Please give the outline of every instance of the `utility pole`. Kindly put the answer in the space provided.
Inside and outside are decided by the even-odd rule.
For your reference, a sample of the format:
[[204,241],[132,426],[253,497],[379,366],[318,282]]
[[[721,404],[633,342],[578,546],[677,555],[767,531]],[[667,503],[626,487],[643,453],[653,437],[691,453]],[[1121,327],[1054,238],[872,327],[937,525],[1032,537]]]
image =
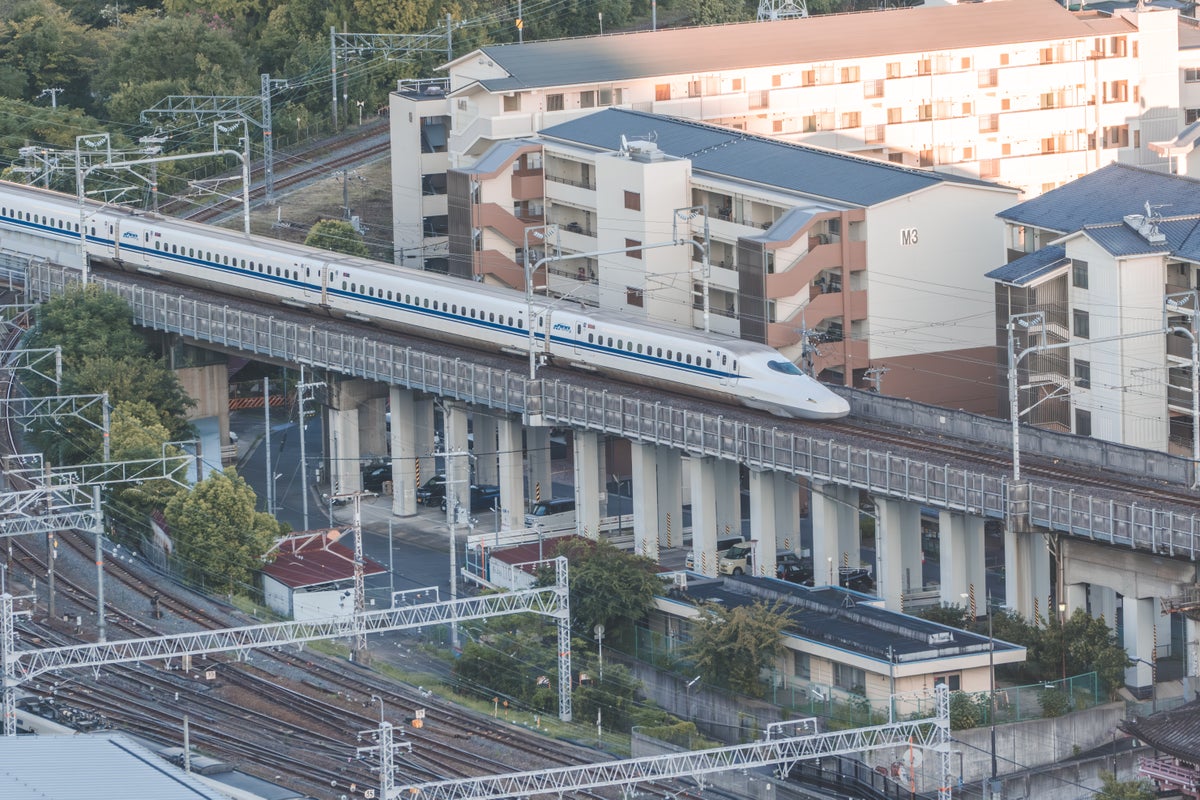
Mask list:
[[317,382],[309,383],[305,382],[305,366],[301,364],[300,373],[300,381],[297,385],[300,445],[300,456],[302,503],[302,514],[303,526],[305,530],[309,530],[309,512],[308,508],[309,486],[307,481],[306,438],[306,425],[305,402],[307,394],[311,389],[324,386],[325,382]]
[[891,370],[885,364],[880,366],[867,368],[864,373],[864,380],[871,385],[870,391],[877,394],[882,394],[882,377]]
[[[445,451],[432,454],[435,458],[440,457],[445,460],[446,467],[445,498],[450,548],[450,603],[457,601],[457,555],[456,530],[460,513],[469,514],[469,507],[463,510],[459,503],[455,489],[456,485],[469,482],[469,476],[463,474],[460,458],[470,458],[468,451]],[[458,626],[456,620],[451,622],[451,646],[456,653],[459,648]],[[470,500],[468,491],[468,505]]]
[[63,88],[54,87],[56,88],[49,88],[43,89],[39,95],[39,98],[48,95],[51,97],[52,109],[57,109],[57,95],[63,92]]
[[266,512],[271,515],[275,514],[274,482],[271,442],[271,426],[270,403],[269,378],[264,376],[263,383],[265,460],[266,478]]

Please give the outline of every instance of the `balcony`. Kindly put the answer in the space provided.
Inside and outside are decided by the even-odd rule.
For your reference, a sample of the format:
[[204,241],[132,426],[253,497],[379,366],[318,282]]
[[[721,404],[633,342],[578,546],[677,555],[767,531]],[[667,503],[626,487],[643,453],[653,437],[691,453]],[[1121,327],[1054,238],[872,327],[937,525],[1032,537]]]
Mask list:
[[810,237],[810,250],[796,259],[782,270],[766,276],[766,294],[769,299],[789,298],[806,291],[824,270],[840,272],[843,267],[856,268],[865,264],[865,242],[852,241],[848,242],[835,241],[825,244],[814,243],[816,237]]

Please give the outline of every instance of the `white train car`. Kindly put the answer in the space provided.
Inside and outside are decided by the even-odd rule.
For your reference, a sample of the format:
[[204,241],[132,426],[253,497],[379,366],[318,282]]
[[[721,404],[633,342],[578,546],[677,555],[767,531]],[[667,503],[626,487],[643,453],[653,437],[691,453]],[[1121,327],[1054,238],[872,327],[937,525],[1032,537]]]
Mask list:
[[528,352],[531,340],[539,358],[665,389],[732,402],[786,417],[833,419],[848,415],[849,404],[770,347],[734,338],[654,324],[628,314],[559,304],[539,298],[534,301],[531,337],[528,305],[522,292],[426,273],[193,223],[86,204],[82,235],[76,198],[18,184],[0,182],[0,247],[12,236],[11,249],[37,254],[60,263],[79,262],[78,247],[85,240],[89,256],[125,269],[147,272],[169,280],[358,321],[497,351]]

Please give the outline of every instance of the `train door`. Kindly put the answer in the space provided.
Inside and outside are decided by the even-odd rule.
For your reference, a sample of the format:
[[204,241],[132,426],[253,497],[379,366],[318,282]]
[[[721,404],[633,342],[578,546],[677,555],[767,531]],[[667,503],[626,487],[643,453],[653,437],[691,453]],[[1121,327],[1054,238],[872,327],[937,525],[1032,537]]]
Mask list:
[[316,281],[319,285],[319,305],[325,307],[329,307],[328,292],[331,271],[328,262],[321,264],[318,268],[319,274]]
[[726,386],[733,385],[736,378],[736,362],[727,351],[721,350],[710,351],[714,362],[714,368],[718,370],[721,384]]

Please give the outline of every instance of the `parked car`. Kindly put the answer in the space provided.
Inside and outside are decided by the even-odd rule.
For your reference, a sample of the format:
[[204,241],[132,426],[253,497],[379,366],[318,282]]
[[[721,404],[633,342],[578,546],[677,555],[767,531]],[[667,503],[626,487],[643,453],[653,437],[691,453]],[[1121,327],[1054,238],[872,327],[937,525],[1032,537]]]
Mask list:
[[875,583],[869,568],[842,567],[839,570],[839,582],[842,587],[855,591],[865,593],[872,593],[875,589]]
[[[739,535],[718,537],[716,546],[718,563],[720,558],[733,546],[740,544],[745,540]],[[685,558],[685,567],[690,570],[695,568],[695,555],[694,550],[688,552]]]
[[794,552],[785,551],[777,553],[776,562],[776,575],[779,579],[798,584],[812,585],[813,579],[813,564],[811,558],[803,558]]
[[446,474],[440,473],[429,479],[417,489],[416,496],[417,502],[422,505],[429,506],[439,505],[444,499],[446,490]]
[[546,529],[552,530],[574,526],[576,520],[575,507],[575,498],[556,498],[539,502],[535,504],[529,513],[525,515],[525,523],[526,527],[540,526]]
[[[499,501],[500,491],[498,486],[490,485],[471,485],[470,490],[470,512],[473,513],[491,510]],[[443,496],[440,503],[440,507],[443,512],[447,509],[447,498],[443,489]]]
[[391,464],[378,464],[369,466],[362,471],[362,489],[365,491],[378,492],[382,492],[385,483],[392,481],[392,469]]

